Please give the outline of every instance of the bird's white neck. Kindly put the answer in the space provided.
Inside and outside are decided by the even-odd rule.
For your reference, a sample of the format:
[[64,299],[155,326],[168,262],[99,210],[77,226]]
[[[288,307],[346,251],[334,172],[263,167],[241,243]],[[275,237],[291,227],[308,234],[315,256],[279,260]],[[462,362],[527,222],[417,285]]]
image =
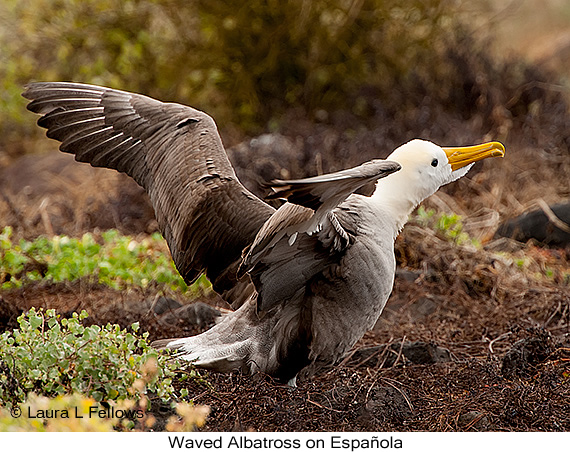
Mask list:
[[395,238],[408,220],[409,216],[416,207],[426,198],[435,192],[439,185],[426,183],[426,181],[421,179],[421,174],[417,173],[411,173],[403,169],[387,177],[378,180],[375,191],[371,197],[371,201],[385,212],[390,218],[394,225]]

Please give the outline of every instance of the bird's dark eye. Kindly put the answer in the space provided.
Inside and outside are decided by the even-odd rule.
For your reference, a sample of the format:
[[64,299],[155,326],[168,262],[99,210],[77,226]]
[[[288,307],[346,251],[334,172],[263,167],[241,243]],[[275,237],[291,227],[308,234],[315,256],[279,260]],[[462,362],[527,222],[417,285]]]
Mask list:
[[435,158],[434,158],[431,163],[431,164],[433,167],[437,167],[438,165],[438,160]]

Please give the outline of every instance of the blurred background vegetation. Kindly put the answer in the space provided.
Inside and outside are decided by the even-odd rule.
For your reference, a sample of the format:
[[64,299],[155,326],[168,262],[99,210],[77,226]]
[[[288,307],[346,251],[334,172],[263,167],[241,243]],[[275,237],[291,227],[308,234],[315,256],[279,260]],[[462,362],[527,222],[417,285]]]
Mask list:
[[[550,77],[544,70],[519,60],[493,58],[488,38],[481,30],[482,24],[490,24],[496,3],[491,0],[468,2],[453,0],[250,0],[238,3],[226,0],[3,0],[0,4],[0,147],[4,152],[20,153],[27,140],[41,133],[33,124],[36,118],[25,111],[25,102],[20,96],[24,83],[36,80],[72,80],[139,92],[158,98],[188,104],[204,110],[215,118],[223,132],[237,138],[281,129],[284,112],[322,122],[330,121],[331,112],[343,110],[364,123],[370,118],[401,121],[409,111],[436,106],[466,120],[479,113],[488,127],[500,129],[500,121],[540,113],[544,103],[564,110],[561,91],[549,89]],[[558,8],[569,19],[570,4]]]

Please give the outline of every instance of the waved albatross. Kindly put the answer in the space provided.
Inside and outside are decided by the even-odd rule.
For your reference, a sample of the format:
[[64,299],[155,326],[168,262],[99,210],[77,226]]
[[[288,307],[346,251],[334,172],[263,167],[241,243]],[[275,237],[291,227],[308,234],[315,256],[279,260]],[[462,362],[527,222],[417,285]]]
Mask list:
[[[321,365],[337,362],[377,321],[391,292],[395,273],[394,241],[413,209],[440,187],[465,175],[476,160],[505,155],[502,143],[494,142],[468,147],[442,148],[428,141],[414,140],[399,147],[385,160],[373,160],[354,168],[306,179],[270,182],[272,197],[288,200],[277,210],[255,196],[239,182],[224,149],[213,118],[200,111],[175,103],[164,103],[142,95],[86,84],[56,82],[29,84],[22,95],[31,101],[27,109],[42,115],[37,124],[47,129],[47,137],[61,141],[60,151],[74,154],[76,160],[96,166],[112,168],[129,175],[145,189],[151,200],[161,232],[167,242],[178,271],[189,285],[204,271],[217,292],[236,308],[207,332],[189,338],[160,340],[156,345],[180,350],[180,356],[202,367],[224,372],[240,368],[247,373],[263,372],[294,385],[297,375],[309,376]],[[371,196],[355,194],[362,186],[377,184]]]

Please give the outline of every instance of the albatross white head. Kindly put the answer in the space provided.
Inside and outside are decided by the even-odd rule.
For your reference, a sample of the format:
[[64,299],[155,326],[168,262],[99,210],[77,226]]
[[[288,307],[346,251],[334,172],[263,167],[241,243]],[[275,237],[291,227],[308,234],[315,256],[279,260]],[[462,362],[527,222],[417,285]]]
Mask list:
[[374,201],[380,204],[389,212],[396,222],[396,231],[399,232],[406,222],[410,213],[420,202],[434,193],[442,186],[458,179],[466,174],[475,162],[491,157],[504,157],[505,147],[500,142],[491,142],[469,147],[451,147],[443,148],[431,142],[417,139],[404,144],[397,149],[386,159],[400,163],[401,170],[389,176],[378,181],[373,197]]

